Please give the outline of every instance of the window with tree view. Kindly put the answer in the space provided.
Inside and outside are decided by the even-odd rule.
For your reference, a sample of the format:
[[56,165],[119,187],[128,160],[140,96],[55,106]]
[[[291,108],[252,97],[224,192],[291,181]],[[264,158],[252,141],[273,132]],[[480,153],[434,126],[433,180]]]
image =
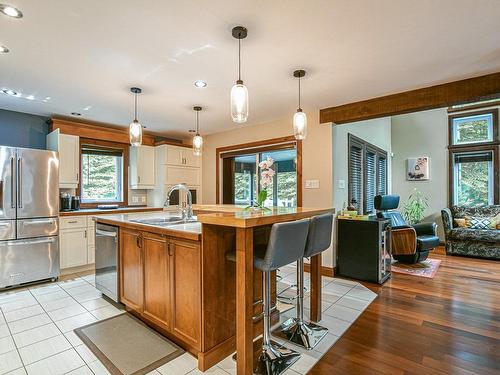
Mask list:
[[98,202],[121,202],[123,199],[123,154],[122,150],[105,149],[88,147],[83,147],[81,154],[82,175],[81,182],[81,198],[83,203]]
[[450,205],[468,206],[473,207],[489,205],[498,203],[498,145],[492,144],[498,138],[498,109],[449,116],[450,136],[449,156],[450,162]]

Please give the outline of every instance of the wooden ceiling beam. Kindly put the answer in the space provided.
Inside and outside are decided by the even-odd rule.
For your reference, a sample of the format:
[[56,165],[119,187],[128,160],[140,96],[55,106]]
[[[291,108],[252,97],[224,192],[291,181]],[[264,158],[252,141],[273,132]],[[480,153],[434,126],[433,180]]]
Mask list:
[[320,109],[320,123],[328,123],[341,124],[408,113],[450,106],[463,103],[496,98],[500,95],[500,72],[433,86],[390,95],[324,109]]

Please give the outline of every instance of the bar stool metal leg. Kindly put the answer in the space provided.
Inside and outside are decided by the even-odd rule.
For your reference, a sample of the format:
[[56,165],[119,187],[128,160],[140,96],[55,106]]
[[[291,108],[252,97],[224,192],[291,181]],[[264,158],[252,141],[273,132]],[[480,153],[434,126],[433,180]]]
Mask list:
[[302,258],[297,261],[297,275],[298,295],[296,305],[296,318],[291,318],[284,322],[273,334],[288,340],[311,351],[328,332],[327,328],[315,324],[311,322],[307,323],[304,320],[303,314],[304,284],[304,259]]
[[257,374],[276,375],[281,374],[286,371],[289,367],[299,359],[300,353],[287,348],[275,342],[270,339],[270,316],[271,292],[270,271],[263,271],[263,311],[264,309],[263,326],[264,324],[262,350],[253,373]]

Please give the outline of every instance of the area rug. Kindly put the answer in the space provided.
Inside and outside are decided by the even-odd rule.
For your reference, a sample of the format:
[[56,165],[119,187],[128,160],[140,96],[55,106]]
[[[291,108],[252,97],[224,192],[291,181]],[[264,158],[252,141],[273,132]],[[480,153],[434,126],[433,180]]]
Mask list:
[[414,264],[405,264],[397,262],[397,261],[392,264],[391,267],[392,272],[406,274],[421,277],[430,278],[434,278],[435,274],[437,273],[441,260],[433,259],[428,259],[422,262]]
[[104,365],[112,375],[144,375],[179,356],[185,351],[169,340],[162,336],[128,313],[125,313],[76,329],[75,332]]

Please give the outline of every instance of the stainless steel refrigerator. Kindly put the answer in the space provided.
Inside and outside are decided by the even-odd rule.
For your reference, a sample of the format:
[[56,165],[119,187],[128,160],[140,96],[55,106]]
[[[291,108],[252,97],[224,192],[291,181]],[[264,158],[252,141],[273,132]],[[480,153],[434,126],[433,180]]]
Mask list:
[[59,241],[58,237],[59,227],[58,217],[59,211],[59,158],[56,152],[41,150],[8,147],[0,146],[0,289],[40,280],[57,278],[60,272],[59,255]]

